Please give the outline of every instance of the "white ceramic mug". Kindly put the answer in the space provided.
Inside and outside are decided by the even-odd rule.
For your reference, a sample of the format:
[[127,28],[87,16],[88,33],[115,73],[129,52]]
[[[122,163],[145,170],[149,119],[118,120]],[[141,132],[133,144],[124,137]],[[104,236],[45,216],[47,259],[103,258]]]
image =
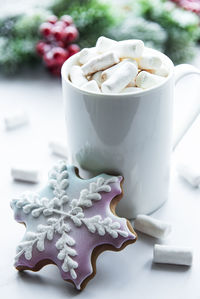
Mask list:
[[173,101],[174,87],[178,80],[184,76],[193,73],[200,74],[199,70],[190,65],[180,65],[175,67],[170,59],[165,55],[157,51],[151,49],[151,51],[162,57],[169,67],[169,76],[159,85],[147,90],[138,93],[130,94],[97,94],[85,91],[73,85],[69,80],[69,71],[72,65],[77,63],[78,54],[73,56],[65,62],[62,68],[62,82],[67,131],[69,158],[71,163],[94,174],[104,172],[124,175],[124,196],[118,206],[118,214],[130,218],[135,218],[138,213],[146,214],[150,213],[157,209],[167,200],[169,191],[170,158],[172,147],[172,131]]

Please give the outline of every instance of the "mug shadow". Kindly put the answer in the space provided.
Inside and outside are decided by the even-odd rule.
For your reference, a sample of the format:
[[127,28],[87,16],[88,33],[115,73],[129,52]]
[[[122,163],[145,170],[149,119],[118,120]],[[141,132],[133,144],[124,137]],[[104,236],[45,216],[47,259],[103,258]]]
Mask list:
[[57,280],[46,278],[48,277],[43,277],[39,274],[25,271],[18,271],[17,278],[19,281],[24,282],[30,285],[37,285],[45,287],[55,287],[57,292],[59,292],[67,296],[68,295],[72,297],[78,296],[81,292],[75,289],[75,288],[71,283],[60,280],[61,281],[55,281]]

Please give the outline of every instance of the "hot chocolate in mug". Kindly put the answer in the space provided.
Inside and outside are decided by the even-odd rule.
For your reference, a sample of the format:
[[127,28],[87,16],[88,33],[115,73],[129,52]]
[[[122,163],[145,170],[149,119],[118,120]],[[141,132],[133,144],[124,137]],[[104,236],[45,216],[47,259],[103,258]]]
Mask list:
[[172,129],[173,107],[174,87],[181,78],[188,74],[200,74],[200,71],[191,65],[179,65],[175,67],[170,59],[165,55],[155,50],[149,49],[153,53],[160,56],[169,68],[169,74],[162,83],[152,88],[137,93],[117,94],[100,94],[84,91],[72,84],[69,79],[69,72],[71,67],[75,64],[77,64],[78,54],[74,55],[63,64],[62,71],[62,83],[67,131],[69,162],[83,169],[89,171],[92,175],[103,172],[107,173],[122,174],[124,178],[123,188],[124,192],[123,198],[118,205],[118,214],[128,218],[135,218],[137,214],[148,214],[159,208],[168,198],[169,194],[170,157],[173,146],[172,141]]

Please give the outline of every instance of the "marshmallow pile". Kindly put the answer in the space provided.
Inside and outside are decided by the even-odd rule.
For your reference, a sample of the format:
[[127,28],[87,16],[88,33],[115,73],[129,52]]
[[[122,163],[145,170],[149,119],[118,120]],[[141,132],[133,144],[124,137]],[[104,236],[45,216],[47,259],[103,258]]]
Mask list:
[[126,40],[118,42],[102,36],[97,40],[96,47],[92,48],[86,48],[80,51],[78,55],[78,64],[72,66],[69,75],[71,82],[78,87],[89,92],[102,93],[135,93],[152,87],[161,83],[168,75],[169,71],[167,65],[162,60],[160,56],[150,52],[144,47],[144,43],[140,40]]

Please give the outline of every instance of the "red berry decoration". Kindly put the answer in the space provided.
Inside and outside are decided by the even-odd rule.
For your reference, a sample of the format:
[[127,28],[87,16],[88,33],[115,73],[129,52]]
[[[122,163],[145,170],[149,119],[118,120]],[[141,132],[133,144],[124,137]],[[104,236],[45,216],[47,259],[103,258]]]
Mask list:
[[40,27],[40,32],[42,36],[42,40],[37,43],[36,48],[37,53],[42,57],[44,63],[50,72],[55,75],[60,75],[61,68],[63,63],[71,56],[79,52],[80,50],[79,46],[73,42],[78,39],[79,34],[77,29],[73,23],[73,20],[71,16],[67,15],[62,16],[59,20],[56,16],[52,15],[47,18],[46,22],[42,23]]
[[49,68],[56,66],[56,60],[54,59],[52,54],[50,50],[49,52],[45,53],[43,57],[43,60],[44,62],[48,68],[51,67]]
[[53,30],[52,28],[52,33],[56,41],[62,41],[64,38],[64,33],[63,28],[62,28],[59,26],[54,26]]
[[199,16],[200,14],[200,1],[198,0],[171,0],[180,6],[187,10],[192,11],[198,14]]
[[40,33],[45,37],[47,37],[51,35],[52,31],[52,29],[53,25],[51,23],[45,22],[46,23],[42,23],[40,27]]
[[52,15],[47,18],[47,22],[52,23],[50,24],[55,24],[56,23],[58,19],[55,15]]
[[66,27],[64,31],[65,39],[67,42],[71,42],[75,41],[78,37],[78,31],[75,26],[70,26]]
[[60,27],[60,30],[62,28],[63,30],[66,26],[65,22],[64,22],[60,20],[56,22],[56,26],[59,27]]
[[69,57],[69,53],[68,50],[64,49],[60,47],[56,47],[52,49],[53,58],[53,60],[54,58],[58,65],[59,64],[63,64],[65,60]]
[[80,47],[76,44],[70,44],[67,48],[67,49],[69,53],[69,57],[79,52],[80,51]]
[[73,24],[73,20],[71,16],[69,15],[64,15],[61,17],[61,21],[63,21],[67,26],[71,26],[69,25]]
[[45,52],[45,49],[46,43],[41,41],[37,43],[36,48],[37,53],[41,56],[43,56]]

